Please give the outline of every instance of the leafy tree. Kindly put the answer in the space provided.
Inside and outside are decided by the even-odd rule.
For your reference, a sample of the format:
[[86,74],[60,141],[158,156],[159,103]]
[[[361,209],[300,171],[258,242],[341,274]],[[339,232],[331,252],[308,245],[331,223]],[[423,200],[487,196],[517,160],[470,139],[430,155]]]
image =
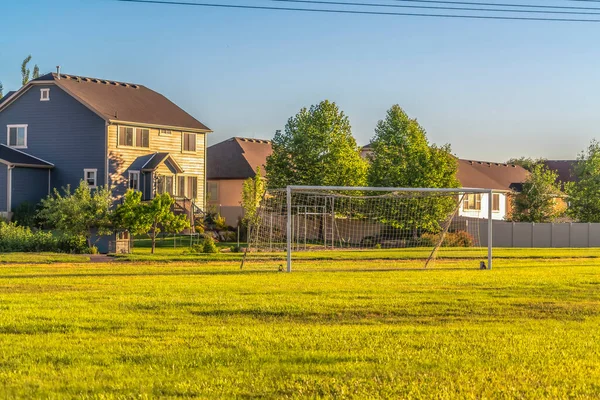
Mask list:
[[85,237],[89,247],[92,247],[91,238],[92,233],[95,229],[98,235],[110,234],[110,207],[112,203],[111,191],[105,187],[101,187],[96,190],[91,190],[86,182],[82,180],[78,188],[72,194],[69,186],[62,189],[62,193],[55,189],[54,193],[41,201],[41,208],[37,216],[48,225],[71,235]]
[[261,175],[260,167],[257,168],[255,177],[246,179],[243,184],[242,195],[242,200],[241,204],[244,211],[244,216],[243,221],[250,225],[257,223],[257,215],[259,206],[266,189],[266,183],[264,179]]
[[33,56],[29,55],[23,60],[21,67],[22,83],[23,86],[27,84],[30,80],[31,79],[35,79],[39,78],[39,69],[38,64],[34,65],[33,74],[31,74],[31,72],[29,68],[28,67],[29,62],[31,61],[32,57]]
[[3,97],[3,85],[1,81],[0,82],[0,99],[4,98]]
[[535,166],[546,160],[542,158],[536,159],[529,157],[522,157],[518,158],[512,158],[506,161],[507,164],[512,164],[520,166],[527,170],[527,171],[532,172]]
[[352,136],[350,123],[346,115],[339,109],[335,103],[326,100],[308,109],[302,108],[298,114],[288,120],[284,132],[277,131],[272,142],[273,153],[267,160],[266,167],[268,187],[284,187],[288,185],[320,185],[359,186],[364,184],[367,167],[365,162],[360,156],[360,151],[355,140]]
[[175,201],[167,192],[163,194],[158,195],[148,203],[143,204],[142,210],[139,217],[144,221],[139,223],[144,226],[149,225],[148,234],[152,241],[152,248],[151,252],[154,253],[156,245],[156,238],[160,232],[175,233],[179,232],[191,226],[185,214],[175,215],[171,209]]
[[119,229],[123,229],[129,231],[131,235],[138,235],[145,234],[151,229],[151,224],[147,218],[144,218],[143,213],[142,193],[140,191],[128,190],[123,198],[123,202],[119,204],[112,214],[111,219],[114,228]]
[[425,131],[418,123],[416,119],[411,119],[400,106],[394,105],[388,111],[385,119],[379,121],[375,130],[375,135],[371,143],[373,153],[369,156],[371,163],[368,176],[370,186],[395,187],[450,188],[459,187],[459,182],[456,176],[458,166],[456,160],[451,154],[450,145],[445,145],[441,147],[429,144]]
[[[378,122],[375,131],[375,135],[371,142],[372,152],[369,156],[371,162],[368,173],[369,186],[386,187],[454,188],[461,186],[456,176],[458,166],[457,161],[451,154],[450,146],[446,145],[439,147],[428,142],[425,131],[415,119],[411,119],[399,105],[394,105],[387,112],[386,118]],[[434,231],[439,229],[439,221],[444,220],[457,204],[454,198],[443,196],[425,201],[421,199],[407,199],[399,203],[393,211],[393,220],[384,221],[393,227],[411,231],[416,235],[417,230],[427,230]]]
[[537,164],[533,166],[530,174],[525,181],[521,192],[512,197],[512,211],[510,219],[516,222],[551,222],[560,216],[564,211],[556,200],[560,195],[561,191],[557,180],[558,174],[554,171],[548,169],[542,164]]
[[595,140],[593,140],[585,151],[579,155],[573,171],[578,181],[567,183],[565,189],[567,193],[569,202],[568,214],[576,220],[580,222],[600,222],[600,143]]

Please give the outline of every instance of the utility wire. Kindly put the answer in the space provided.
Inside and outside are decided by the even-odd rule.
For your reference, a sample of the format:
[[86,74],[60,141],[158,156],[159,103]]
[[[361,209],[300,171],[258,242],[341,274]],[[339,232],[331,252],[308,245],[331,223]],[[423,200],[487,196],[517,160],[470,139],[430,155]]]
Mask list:
[[[596,7],[567,6],[547,5],[518,4],[512,3],[488,3],[482,2],[462,1],[440,0],[388,0],[390,1],[412,3],[440,4],[457,5],[483,6],[487,6],[527,8],[550,9],[579,10],[583,10],[600,11],[600,8]],[[573,1],[585,1],[583,0],[570,0]]]
[[153,4],[179,6],[190,6],[220,8],[241,9],[267,10],[297,12],[323,13],[336,14],[368,15],[389,16],[424,17],[462,19],[504,20],[535,21],[560,22],[595,23],[600,23],[600,19],[555,18],[537,17],[492,16],[486,15],[435,14],[427,13],[411,13],[389,12],[355,10],[333,9],[323,9],[325,8],[314,9],[287,7],[256,6],[250,5],[240,5],[216,3],[201,3],[178,1],[148,0],[112,0],[114,1],[130,3]]
[[545,14],[559,14],[563,15],[567,14],[572,15],[600,15],[600,12],[578,11],[531,10],[519,9],[498,9],[486,8],[464,7],[429,6],[404,5],[394,4],[370,3],[363,3],[336,1],[315,0],[267,0],[269,1],[289,3],[301,3],[306,4],[329,5],[355,6],[397,8],[420,9],[443,10],[472,11],[502,13],[522,13]]

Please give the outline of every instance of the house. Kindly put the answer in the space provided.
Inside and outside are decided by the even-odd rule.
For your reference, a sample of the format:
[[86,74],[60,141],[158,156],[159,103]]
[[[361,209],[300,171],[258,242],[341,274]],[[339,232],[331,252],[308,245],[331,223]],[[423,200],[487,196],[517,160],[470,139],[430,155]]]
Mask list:
[[186,203],[189,211],[205,209],[205,138],[210,129],[162,95],[142,85],[56,73],[50,73],[33,80],[0,101],[0,127],[6,127],[6,136],[0,135],[0,213],[10,217],[12,210],[23,202],[37,203],[54,189],[68,186],[77,187],[83,178],[92,189],[102,185],[110,186],[116,201],[129,189],[142,191],[144,200],[152,199],[157,193],[167,192]]
[[[509,164],[457,159],[458,164],[457,177],[462,187],[467,188],[492,189],[495,191],[492,200],[492,215],[494,220],[503,220],[510,215],[510,194],[520,190],[529,173],[520,166]],[[488,218],[488,194],[465,194],[458,212],[458,216],[469,218]],[[361,155],[364,159],[373,152],[370,144],[361,148]]]
[[261,167],[261,173],[264,177],[266,160],[272,152],[271,141],[267,140],[234,137],[211,146],[207,147],[207,190],[208,206],[221,214],[229,225],[235,226],[239,218],[243,216],[241,204],[242,198],[242,189],[244,180],[255,176],[257,167]]
[[[520,166],[509,164],[458,159],[458,166],[457,177],[460,182],[462,187],[473,188],[494,189],[492,200],[492,218],[495,220],[505,220],[510,214],[511,205],[510,194],[522,190],[522,184],[527,178],[529,172]],[[472,218],[488,218],[489,201],[488,194],[465,194],[457,215]]]
[[571,182],[576,182],[577,178],[574,171],[576,165],[578,161],[576,160],[545,160],[541,163],[549,170],[554,171],[557,175],[557,183],[561,184],[561,189],[565,190],[564,189],[565,184]]

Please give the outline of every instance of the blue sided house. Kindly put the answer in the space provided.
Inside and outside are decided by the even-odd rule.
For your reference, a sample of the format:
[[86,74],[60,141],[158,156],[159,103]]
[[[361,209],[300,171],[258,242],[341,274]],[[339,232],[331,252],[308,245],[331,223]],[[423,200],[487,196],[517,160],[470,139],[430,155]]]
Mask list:
[[9,93],[0,100],[0,132],[5,129],[6,135],[0,134],[0,215],[10,218],[14,209],[24,202],[35,204],[52,192],[54,188],[75,187],[84,179],[92,189],[104,185],[110,187],[116,202],[129,189],[142,191],[144,200],[150,200],[158,193],[168,192],[179,201],[179,208],[191,213],[205,209],[205,185],[206,135],[210,129],[162,95],[142,85],[56,73],[50,73],[30,82],[17,91]]

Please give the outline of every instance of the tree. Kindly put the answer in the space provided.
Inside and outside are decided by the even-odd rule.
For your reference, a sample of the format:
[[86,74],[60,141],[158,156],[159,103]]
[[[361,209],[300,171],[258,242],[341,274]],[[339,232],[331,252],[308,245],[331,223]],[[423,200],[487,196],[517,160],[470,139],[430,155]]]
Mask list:
[[580,222],[600,222],[600,143],[593,139],[586,151],[579,154],[573,172],[578,181],[566,183],[565,187],[568,197],[569,203],[568,214],[576,220]]
[[365,162],[360,156],[360,151],[352,135],[349,121],[345,114],[339,109],[335,103],[326,100],[308,109],[302,108],[298,114],[288,120],[284,132],[277,131],[272,142],[273,154],[267,158],[266,169],[268,186],[273,188],[291,185],[323,185],[346,186],[362,186],[365,182],[367,166]]
[[140,222],[145,228],[146,224],[150,227],[147,232],[152,241],[152,255],[155,252],[156,238],[161,231],[169,233],[177,233],[191,226],[185,214],[175,215],[171,209],[175,201],[168,193],[155,196],[150,202],[143,205],[140,217],[144,222]]
[[145,234],[151,229],[151,223],[148,218],[144,218],[143,209],[143,203],[141,202],[142,194],[140,191],[128,190],[123,198],[123,202],[117,206],[111,216],[111,220],[115,229],[123,229],[129,231],[131,235],[138,235]]
[[3,97],[3,85],[1,81],[0,82],[0,99],[4,98]]
[[28,65],[32,58],[32,57],[33,56],[29,55],[23,60],[21,67],[22,83],[23,86],[27,84],[30,80],[30,75],[31,79],[35,79],[39,78],[39,69],[38,64],[34,65],[33,74],[31,75],[31,71],[29,70]]
[[369,156],[371,163],[368,174],[368,181],[371,186],[392,187],[450,188],[459,187],[459,182],[456,176],[458,165],[456,160],[451,154],[451,149],[448,144],[441,147],[429,144],[425,131],[418,123],[416,119],[411,119],[400,106],[394,105],[388,111],[385,119],[379,121],[375,130],[375,135],[371,143],[373,153]]
[[251,225],[257,222],[258,213],[258,209],[266,188],[266,183],[264,179],[261,175],[260,167],[257,168],[255,177],[246,179],[243,184],[242,195],[242,200],[241,204],[244,211],[244,216],[243,221],[248,224]]
[[69,186],[62,189],[62,195],[58,190],[41,201],[41,208],[37,216],[47,224],[61,231],[77,236],[85,237],[89,247],[92,247],[91,238],[94,229],[99,235],[110,234],[110,207],[112,203],[111,191],[103,186],[95,190],[91,190],[86,182],[82,180],[78,188],[72,194]]
[[542,164],[537,164],[532,167],[531,172],[523,184],[521,192],[512,197],[512,211],[510,219],[516,222],[552,222],[561,215],[564,211],[560,206],[556,199],[560,197],[561,191],[557,180],[558,174],[554,171],[548,169]]
[[[385,119],[379,121],[375,129],[375,135],[371,142],[372,152],[369,156],[371,162],[368,173],[369,186],[384,187],[438,188],[453,188],[461,186],[456,176],[458,165],[456,158],[452,156],[450,146],[446,145],[439,147],[428,142],[425,131],[418,123],[416,119],[411,119],[399,105],[394,105],[388,111]],[[439,222],[445,220],[456,206],[456,200],[448,195],[426,199],[410,198],[400,201],[393,210],[388,210],[388,214],[393,216],[392,220],[383,221],[393,228],[405,230],[415,236],[419,230],[436,231],[440,229]]]
[[546,160],[542,158],[536,159],[529,157],[521,157],[519,158],[512,158],[506,161],[507,164],[512,164],[520,166],[527,170],[527,171],[532,172],[534,167],[539,164]]

